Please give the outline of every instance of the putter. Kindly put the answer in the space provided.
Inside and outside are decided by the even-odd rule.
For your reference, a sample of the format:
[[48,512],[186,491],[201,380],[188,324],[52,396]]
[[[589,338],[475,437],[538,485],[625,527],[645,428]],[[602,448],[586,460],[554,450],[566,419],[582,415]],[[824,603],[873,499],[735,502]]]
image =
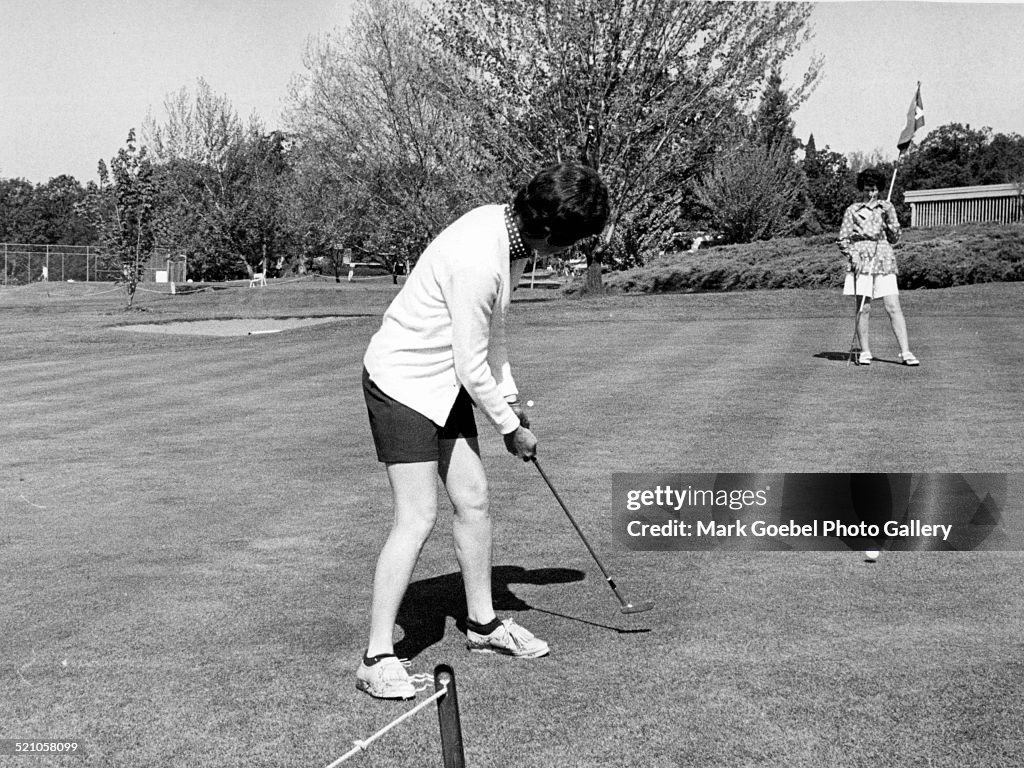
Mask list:
[[847,364],[860,365],[859,356],[859,323],[863,307],[863,298],[857,292],[857,285],[858,271],[855,265],[852,271],[853,279],[854,293],[857,299],[857,311],[855,315],[853,334]]
[[[858,294],[857,289],[857,280],[859,272],[855,263],[852,270],[853,278],[854,294],[857,298],[857,311],[855,316],[853,336],[851,340],[850,354],[847,362],[848,366],[852,361],[855,365],[860,365],[861,340],[859,334],[859,323],[863,309],[868,297]],[[879,242],[875,241],[874,255],[877,256]]]
[[639,613],[649,611],[654,607],[653,602],[646,601],[633,603],[625,599],[619,591],[615,583],[602,563],[568,508],[542,468],[535,456],[530,458],[542,477],[596,563],[620,604],[620,611],[624,614]]

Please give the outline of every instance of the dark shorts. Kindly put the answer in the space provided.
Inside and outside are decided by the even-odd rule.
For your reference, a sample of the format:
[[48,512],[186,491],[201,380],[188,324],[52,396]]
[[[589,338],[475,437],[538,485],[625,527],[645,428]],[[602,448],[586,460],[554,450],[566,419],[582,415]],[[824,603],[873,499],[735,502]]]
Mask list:
[[460,390],[445,425],[440,427],[435,424],[427,417],[395,400],[380,390],[370,378],[365,368],[362,375],[363,392],[367,406],[371,431],[379,461],[386,463],[410,463],[440,460],[439,441],[461,438],[474,438],[478,436],[473,410],[472,400],[464,388]]

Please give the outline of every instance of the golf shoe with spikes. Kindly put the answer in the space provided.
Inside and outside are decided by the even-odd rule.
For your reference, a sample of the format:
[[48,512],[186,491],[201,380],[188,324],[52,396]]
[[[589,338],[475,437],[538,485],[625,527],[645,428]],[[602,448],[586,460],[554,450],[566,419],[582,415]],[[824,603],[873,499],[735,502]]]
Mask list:
[[416,690],[411,679],[402,662],[396,657],[391,656],[380,660],[375,664],[368,666],[362,661],[356,673],[357,680],[356,685],[357,689],[363,691],[376,698],[406,700],[415,698]]
[[467,629],[467,648],[471,651],[481,653],[492,653],[522,658],[535,658],[547,655],[549,651],[549,645],[510,619],[504,619],[500,625],[489,634],[483,635],[476,632],[471,629]]

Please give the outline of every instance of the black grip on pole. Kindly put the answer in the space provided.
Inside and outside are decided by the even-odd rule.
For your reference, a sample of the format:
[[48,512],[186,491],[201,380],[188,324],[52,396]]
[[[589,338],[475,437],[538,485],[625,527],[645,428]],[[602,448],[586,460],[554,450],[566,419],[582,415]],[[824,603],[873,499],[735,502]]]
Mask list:
[[435,692],[447,687],[446,694],[437,700],[438,713],[444,768],[465,768],[465,761],[462,735],[454,673],[450,666],[442,664],[435,667],[434,674]]

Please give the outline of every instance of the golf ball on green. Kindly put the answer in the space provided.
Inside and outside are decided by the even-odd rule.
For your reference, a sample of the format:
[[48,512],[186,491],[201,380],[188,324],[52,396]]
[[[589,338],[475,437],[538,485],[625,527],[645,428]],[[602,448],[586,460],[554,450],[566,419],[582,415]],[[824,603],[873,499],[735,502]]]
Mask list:
[[527,407],[533,407],[534,405],[534,401],[532,400],[528,400],[526,403]]
[[879,556],[880,552],[876,549],[870,549],[864,552],[867,559],[872,561],[876,560]]

